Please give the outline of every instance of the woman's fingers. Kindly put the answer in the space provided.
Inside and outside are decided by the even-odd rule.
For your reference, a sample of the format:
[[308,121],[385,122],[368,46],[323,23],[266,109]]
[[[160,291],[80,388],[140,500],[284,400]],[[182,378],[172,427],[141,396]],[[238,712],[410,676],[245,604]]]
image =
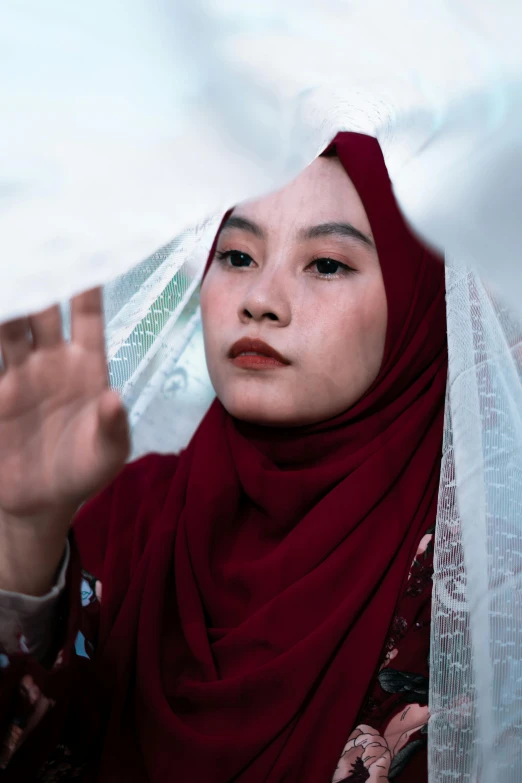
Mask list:
[[71,302],[71,340],[87,349],[101,352],[105,352],[105,343],[103,309],[102,289],[98,287],[87,291],[73,298]]
[[17,366],[24,362],[33,349],[48,348],[59,344],[63,339],[61,313],[59,305],[55,305],[31,316],[12,320],[0,325],[0,346],[5,370],[10,366]]
[[[0,324],[0,347],[4,371],[10,366],[17,366],[24,362],[33,349],[49,348],[60,344],[63,340],[61,311],[59,305],[55,305],[28,317],[19,318]],[[105,342],[102,293],[101,288],[95,288],[74,297],[71,302],[71,339],[86,349],[105,353]]]
[[127,458],[130,450],[130,433],[127,413],[119,395],[115,390],[107,390],[100,398],[98,405],[98,414],[100,426],[100,434],[106,456],[113,456],[116,461]]
[[118,393],[114,390],[107,390],[101,397],[99,401],[98,413],[101,426],[103,431],[109,433],[115,433],[118,435],[125,431],[127,427],[127,415],[124,406]]
[[7,370],[9,366],[17,366],[24,362],[31,351],[32,347],[29,319],[25,317],[6,322],[0,325],[0,346],[4,369]]
[[63,340],[61,311],[59,305],[55,305],[29,317],[29,322],[33,338],[33,349],[46,348],[50,348],[59,345]]

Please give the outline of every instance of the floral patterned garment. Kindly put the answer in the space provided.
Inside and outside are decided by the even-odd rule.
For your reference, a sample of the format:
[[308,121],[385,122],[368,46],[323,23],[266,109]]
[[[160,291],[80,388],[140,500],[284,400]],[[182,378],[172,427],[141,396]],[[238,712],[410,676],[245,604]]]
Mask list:
[[[379,671],[355,727],[349,737],[330,783],[387,783],[392,780],[401,783],[427,783],[428,679],[434,527],[422,538],[410,571],[405,592],[398,604],[397,613],[392,624]],[[8,770],[9,762],[44,716],[54,708],[55,701],[44,693],[38,684],[34,676],[27,672],[20,680],[10,727],[0,743],[0,781],[4,770]],[[52,783],[81,780],[86,761],[85,749],[61,742],[44,764],[36,778],[41,783]],[[82,591],[83,625],[86,629],[95,618],[102,595],[102,584],[83,571]],[[85,640],[91,635],[79,633],[76,644],[76,652],[81,657],[89,658],[94,650],[91,642]],[[9,667],[11,658],[0,650],[0,667]],[[61,650],[52,668],[60,670],[65,664]],[[20,638],[20,653],[24,654],[24,639]]]
[[427,779],[427,741],[430,632],[434,528],[430,528],[421,540],[409,574],[406,590],[400,601],[391,627],[379,673],[359,717],[358,723],[348,738],[331,783],[387,783],[392,780],[402,783],[424,783]]

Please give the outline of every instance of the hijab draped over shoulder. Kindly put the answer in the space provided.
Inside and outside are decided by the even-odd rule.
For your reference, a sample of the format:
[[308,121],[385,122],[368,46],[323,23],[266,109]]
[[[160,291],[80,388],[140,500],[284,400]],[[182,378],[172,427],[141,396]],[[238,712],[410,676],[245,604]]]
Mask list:
[[[444,268],[442,262],[414,237],[398,210],[380,148],[375,138],[344,132],[334,139],[339,159],[357,189],[368,216],[381,265],[388,305],[388,322],[384,356],[378,377],[360,400],[343,414],[318,424],[286,430],[245,424],[233,419],[216,399],[187,448],[177,457],[148,456],[125,469],[120,479],[82,509],[74,528],[85,567],[103,577],[98,671],[110,704],[99,781],[173,781],[203,783],[319,783],[329,781],[376,672],[393,615],[419,541],[435,521],[441,457],[447,362]],[[103,537],[94,535],[88,524],[96,509],[109,518]]]

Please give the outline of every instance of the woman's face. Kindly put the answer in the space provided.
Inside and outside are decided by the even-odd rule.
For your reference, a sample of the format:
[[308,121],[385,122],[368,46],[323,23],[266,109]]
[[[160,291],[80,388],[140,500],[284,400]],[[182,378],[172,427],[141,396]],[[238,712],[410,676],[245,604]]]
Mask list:
[[[352,183],[337,158],[319,158],[282,191],[237,206],[219,235],[217,250],[201,289],[201,305],[206,356],[210,377],[218,398],[230,414],[242,420],[270,426],[297,426],[329,419],[353,406],[377,377],[383,357],[387,320],[387,302],[381,270],[366,211]],[[260,340],[275,350],[284,361],[260,355],[266,348],[259,344],[237,343],[243,339]]]

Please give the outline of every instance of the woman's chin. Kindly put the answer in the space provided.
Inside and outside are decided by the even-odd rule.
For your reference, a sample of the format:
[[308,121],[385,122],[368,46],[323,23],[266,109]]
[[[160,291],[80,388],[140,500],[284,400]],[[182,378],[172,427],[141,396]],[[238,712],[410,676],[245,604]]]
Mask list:
[[269,427],[299,426],[287,418],[276,412],[249,408],[245,406],[238,406],[231,408],[227,408],[228,413],[236,419],[251,424]]
[[229,414],[236,419],[252,424],[263,426],[278,427],[299,426],[300,422],[296,420],[296,416],[289,411],[285,410],[281,403],[273,402],[273,403],[265,398],[261,401],[250,401],[243,396],[238,399],[236,395],[231,399],[230,396],[224,395],[224,398],[220,398],[223,405]]
[[323,418],[322,416],[315,417],[309,412],[310,416],[303,416],[303,410],[290,409],[279,402],[271,402],[265,398],[261,403],[249,403],[246,399],[236,400],[229,400],[220,398],[223,405],[229,414],[236,419],[251,424],[269,427],[297,427],[312,423]]
[[281,384],[254,384],[251,377],[246,384],[243,380],[226,378],[227,383],[215,383],[214,387],[220,401],[229,414],[236,419],[253,424],[270,427],[290,428],[311,425],[331,418],[347,409],[354,401],[347,395],[339,395],[333,399],[328,397],[327,389],[319,388],[302,393],[306,385],[303,381]]

